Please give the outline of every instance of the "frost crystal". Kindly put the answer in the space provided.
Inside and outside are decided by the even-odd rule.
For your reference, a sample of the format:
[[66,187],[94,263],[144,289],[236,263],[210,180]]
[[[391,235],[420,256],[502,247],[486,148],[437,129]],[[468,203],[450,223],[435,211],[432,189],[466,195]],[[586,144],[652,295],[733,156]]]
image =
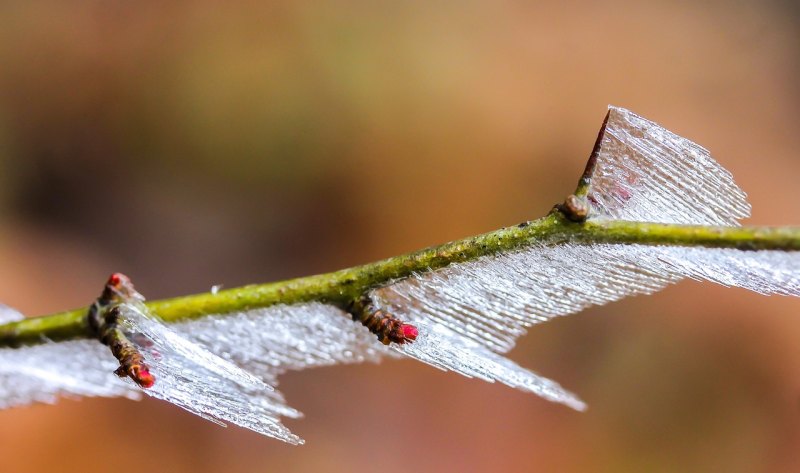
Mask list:
[[[538,376],[440,324],[420,323],[421,336],[413,343],[388,347],[376,342],[375,336],[362,326],[354,324],[347,313],[332,306],[316,303],[294,305],[281,305],[229,315],[206,318],[180,324],[175,328],[185,336],[273,384],[277,383],[276,377],[289,370],[301,370],[314,367],[358,363],[366,361],[376,362],[385,356],[396,358],[404,355],[446,370],[453,370],[463,375],[492,382],[498,381],[510,386],[532,392],[577,409],[582,409],[586,406],[573,395],[563,390],[558,384]],[[341,334],[330,338],[330,333]]]
[[610,106],[607,119],[598,139],[595,168],[591,178],[591,189],[588,196],[593,207],[594,215],[612,219],[666,223],[736,226],[739,220],[749,216],[751,208],[744,193],[734,182],[730,173],[713,160],[706,149],[657,125],[625,109]]
[[[417,326],[420,334],[414,343],[386,347],[377,342],[374,335],[339,308],[321,303],[285,305],[208,317],[168,327],[149,317],[144,306],[135,301],[120,305],[124,327],[158,380],[146,393],[168,401],[215,422],[227,421],[294,444],[303,442],[279,422],[282,416],[299,417],[275,389],[278,376],[287,371],[408,356],[441,369],[492,382],[499,382],[582,411],[586,405],[556,383],[528,371],[503,356],[530,325],[637,294],[649,294],[686,277],[746,288],[764,294],[800,295],[800,253],[635,245],[546,242],[408,277],[369,292],[375,306]],[[705,149],[623,109],[611,107],[593,155],[594,164],[588,196],[592,218],[691,224],[738,225],[738,220],[749,215],[750,206],[728,172],[712,160]],[[118,365],[107,348],[96,341],[78,341],[15,349],[0,349],[0,408],[38,401],[52,402],[60,395],[137,397],[140,388],[111,374]],[[18,312],[0,306],[0,322],[20,319]]]
[[[61,343],[49,343],[41,345],[16,349],[0,349],[0,409],[29,404],[34,402],[53,403],[61,396],[82,397],[110,397],[123,396],[138,400],[138,393],[115,376],[109,376],[117,366],[114,359],[108,357],[108,350],[97,342],[85,341],[73,341]],[[21,320],[25,317],[15,310],[0,304],[0,324]]]
[[573,394],[565,390],[554,381],[544,378],[521,367],[512,361],[490,350],[484,346],[440,324],[419,321],[420,336],[414,343],[392,346],[398,352],[446,371],[452,370],[464,376],[477,378],[489,382],[498,381],[511,387],[536,394],[548,400],[564,404],[577,410],[585,410],[586,405]]
[[24,317],[23,315],[14,309],[4,305],[0,304],[0,324],[18,321],[23,319]]
[[764,294],[800,295],[800,254],[775,251],[748,252],[738,250],[635,245],[586,245],[565,243],[553,246],[530,247],[517,253],[483,258],[473,262],[452,265],[441,270],[424,274],[375,291],[372,295],[393,313],[414,323],[433,320],[496,352],[506,352],[513,347],[515,339],[525,333],[525,328],[553,317],[574,313],[592,305],[600,305],[637,294],[650,294],[686,277],[716,282],[728,286],[738,286]]
[[518,252],[482,258],[472,262],[451,265],[440,270],[422,274],[374,291],[372,295],[382,306],[412,323],[419,323],[424,320],[434,320],[456,331],[493,351],[501,353],[509,351],[528,326],[558,316],[572,314],[590,306],[618,300],[629,295],[655,292],[681,276],[663,272],[641,260],[642,252],[633,252],[623,245],[594,245],[559,244],[555,246],[532,246]]
[[228,421],[266,435],[294,444],[302,444],[302,440],[280,423],[280,416],[300,417],[300,413],[286,405],[283,397],[270,386],[252,374],[210,352],[199,345],[188,340],[147,315],[147,309],[140,303],[126,303],[121,305],[124,325],[145,356],[145,360],[156,376],[156,382],[152,388],[143,391],[149,395],[172,403],[212,421],[225,425],[222,421]]
[[393,354],[388,348],[376,341],[375,336],[359,325],[354,324],[347,313],[333,306],[320,303],[309,303],[293,305],[280,305],[221,316],[212,316],[175,325],[174,328],[186,337],[273,384],[277,384],[277,376],[287,371],[340,364],[348,364],[379,361],[381,357]]
[[133,399],[139,399],[138,392],[113,374],[118,364],[110,354],[108,348],[95,341],[84,340],[58,343],[50,343],[16,349],[0,349],[0,409],[28,404],[35,402],[54,403],[59,396],[76,397],[112,397],[123,396]]
[[[555,317],[578,312],[589,306],[609,303],[631,295],[652,293],[687,277],[740,286],[760,292],[797,294],[797,278],[800,273],[800,262],[795,254],[790,258],[783,252],[750,253],[734,250],[656,247],[640,245],[586,245],[566,242],[528,246],[520,251],[485,257],[414,276],[373,291],[372,296],[380,306],[413,323],[443,325],[480,346],[497,353],[508,352],[529,326]],[[593,157],[594,164],[589,195],[592,218],[669,223],[735,225],[751,211],[745,193],[734,184],[731,174],[713,160],[704,148],[624,109],[611,106]],[[468,358],[455,357],[433,363],[458,372],[470,369]],[[419,358],[428,361],[435,356],[420,352]]]

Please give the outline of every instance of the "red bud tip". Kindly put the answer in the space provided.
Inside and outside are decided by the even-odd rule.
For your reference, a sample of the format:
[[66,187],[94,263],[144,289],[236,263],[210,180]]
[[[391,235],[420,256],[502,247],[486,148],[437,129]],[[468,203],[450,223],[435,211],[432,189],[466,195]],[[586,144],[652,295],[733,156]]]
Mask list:
[[107,284],[113,287],[117,288],[121,286],[125,281],[129,281],[128,277],[121,273],[114,273],[110,275]]
[[155,383],[155,377],[146,369],[141,369],[136,375],[134,380],[137,384],[143,388],[148,388],[152,387]]
[[419,333],[418,329],[414,326],[409,324],[402,324],[402,331],[404,338],[410,341],[414,341],[418,337]]

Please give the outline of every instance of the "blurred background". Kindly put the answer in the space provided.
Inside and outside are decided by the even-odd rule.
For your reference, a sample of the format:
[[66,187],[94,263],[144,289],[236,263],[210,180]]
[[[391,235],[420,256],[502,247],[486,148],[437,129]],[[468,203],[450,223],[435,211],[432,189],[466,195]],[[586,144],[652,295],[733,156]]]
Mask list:
[[[0,2],[0,300],[32,316],[82,306],[94,299],[111,271],[127,272],[144,295],[152,299],[205,291],[215,283],[229,287],[339,269],[542,216],[574,188],[609,103],[626,107],[708,147],[752,198],[755,224],[799,224],[798,156],[800,113],[800,10],[789,1],[643,2],[330,2],[208,1],[144,2],[44,0]],[[583,414],[510,389],[446,374],[410,361],[315,370],[283,376],[281,389],[307,419],[288,423],[308,444],[293,448],[234,426],[226,430],[158,401],[84,400],[0,412],[0,454],[3,472],[102,472],[409,471],[632,471],[788,472],[800,470],[800,301],[687,282],[651,297],[631,299],[538,326],[521,341],[510,357],[580,394],[591,407]]]

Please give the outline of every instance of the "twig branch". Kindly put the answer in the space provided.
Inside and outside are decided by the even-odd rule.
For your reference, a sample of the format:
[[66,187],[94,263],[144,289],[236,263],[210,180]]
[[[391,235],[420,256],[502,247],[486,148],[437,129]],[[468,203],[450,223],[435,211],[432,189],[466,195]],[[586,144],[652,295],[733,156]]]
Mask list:
[[[169,323],[198,318],[211,314],[222,314],[275,305],[317,301],[334,304],[347,310],[347,306],[372,289],[412,274],[438,269],[454,263],[469,261],[496,253],[518,250],[530,245],[551,244],[567,241],[575,241],[588,244],[603,243],[684,246],[762,251],[769,250],[800,251],[800,227],[734,227],[688,226],[636,222],[592,220],[582,223],[572,222],[557,211],[547,217],[380,261],[324,274],[278,282],[234,288],[222,291],[148,302],[147,306],[156,316]],[[87,323],[87,307],[75,310],[0,325],[0,347],[11,347],[53,341],[90,337],[93,333]]]

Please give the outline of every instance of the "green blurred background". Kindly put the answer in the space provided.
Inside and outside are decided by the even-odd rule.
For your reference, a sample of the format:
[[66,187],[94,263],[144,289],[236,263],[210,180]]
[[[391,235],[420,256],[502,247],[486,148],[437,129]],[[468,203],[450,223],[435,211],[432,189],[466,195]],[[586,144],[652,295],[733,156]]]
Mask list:
[[[147,297],[158,298],[334,270],[541,216],[573,189],[609,103],[624,106],[708,147],[750,195],[756,224],[800,224],[797,187],[800,110],[800,11],[791,2],[543,2],[209,1],[52,1],[0,2],[0,300],[33,315],[86,305],[96,296],[110,271],[127,272]],[[297,449],[234,427],[225,430],[159,401],[83,400],[0,412],[0,471],[140,472],[373,471],[779,472],[800,470],[800,318],[798,301],[687,282],[651,297],[631,299],[535,327],[510,356],[580,394],[591,406],[583,415],[505,387],[468,380],[409,361],[314,370],[282,377],[281,390],[308,418],[288,424],[308,442]]]

